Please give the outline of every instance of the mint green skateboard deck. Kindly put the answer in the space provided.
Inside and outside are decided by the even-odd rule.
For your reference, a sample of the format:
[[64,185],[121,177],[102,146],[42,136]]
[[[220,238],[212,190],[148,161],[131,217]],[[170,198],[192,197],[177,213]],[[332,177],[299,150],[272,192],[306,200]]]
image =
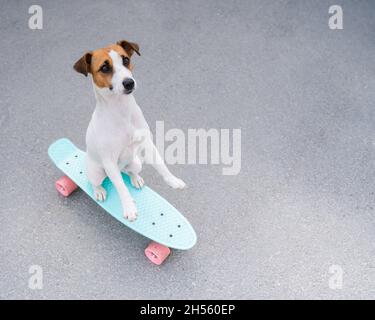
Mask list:
[[136,203],[138,214],[137,219],[131,222],[124,218],[122,214],[122,209],[119,197],[116,190],[111,182],[107,177],[104,181],[103,186],[107,192],[107,197],[105,201],[101,202],[97,202],[94,198],[93,190],[91,185],[87,179],[85,172],[86,169],[85,162],[86,153],[76,147],[70,140],[64,138],[58,140],[51,145],[48,150],[49,156],[56,166],[68,176],[75,184],[92,198],[101,207],[119,221],[131,229],[152,240],[157,243],[174,249],[187,250],[193,247],[196,242],[196,233],[186,218],[174,207],[167,201],[149,187],[145,186],[139,190],[135,188],[131,185],[129,177],[123,173],[123,179],[132,196]]

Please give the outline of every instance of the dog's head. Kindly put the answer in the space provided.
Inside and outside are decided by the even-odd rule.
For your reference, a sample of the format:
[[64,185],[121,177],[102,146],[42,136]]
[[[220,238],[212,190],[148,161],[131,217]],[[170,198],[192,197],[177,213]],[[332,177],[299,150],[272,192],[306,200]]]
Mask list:
[[133,67],[131,63],[131,58],[134,52],[140,55],[138,44],[123,40],[104,48],[88,52],[81,57],[74,65],[74,69],[78,72],[83,74],[86,76],[90,73],[92,74],[94,85],[101,91],[106,94],[112,95],[114,94],[119,95],[132,93],[136,87],[136,83],[132,73]]

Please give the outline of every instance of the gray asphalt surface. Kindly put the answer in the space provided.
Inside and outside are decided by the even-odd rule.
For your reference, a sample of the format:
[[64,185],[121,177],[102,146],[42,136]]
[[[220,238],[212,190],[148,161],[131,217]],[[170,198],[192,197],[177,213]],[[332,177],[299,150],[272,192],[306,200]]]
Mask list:
[[[36,1],[2,1],[0,20],[2,68],[0,110],[0,298],[55,299],[111,298],[190,299],[276,299],[375,298],[375,170],[374,56],[375,1],[213,1],[39,1],[44,11],[44,29],[37,31],[28,29],[28,8]],[[83,149],[85,132],[95,103],[90,80],[74,72],[71,65],[85,52],[121,39],[128,39],[140,43],[142,56],[135,58],[135,76],[139,85],[136,98],[152,128],[157,120],[164,120],[166,128],[231,128],[242,128],[242,169],[238,176],[222,176],[221,165],[170,165],[172,171],[187,182],[189,188],[180,192],[169,189],[152,169],[146,168],[143,173],[146,183],[165,197],[185,214],[198,233],[198,244],[188,252],[175,251],[166,264],[160,267],[149,264],[142,253],[149,241],[112,218],[80,191],[65,200],[54,190],[53,183],[61,174],[47,157],[48,144],[61,137],[67,137]],[[344,10],[344,30],[333,31],[328,28],[328,9],[331,4],[341,4]],[[42,266],[44,278],[42,291],[28,289],[29,268],[32,264]],[[330,265],[339,265],[344,272],[342,290],[329,289]]]

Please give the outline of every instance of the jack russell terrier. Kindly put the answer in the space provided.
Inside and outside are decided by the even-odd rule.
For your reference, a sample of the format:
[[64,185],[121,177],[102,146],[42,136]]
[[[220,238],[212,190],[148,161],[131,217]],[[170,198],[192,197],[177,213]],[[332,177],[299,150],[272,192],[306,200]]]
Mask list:
[[137,208],[122,178],[121,172],[125,172],[130,176],[131,184],[136,188],[142,188],[144,181],[139,174],[142,168],[142,162],[150,163],[163,178],[168,185],[176,189],[181,189],[185,187],[185,183],[176,177],[169,171],[154,145],[149,127],[140,108],[136,102],[133,93],[136,88],[136,82],[132,74],[133,66],[130,61],[134,52],[140,55],[138,44],[123,40],[104,48],[89,52],[82,56],[73,66],[76,71],[86,76],[91,72],[96,102],[96,107],[88,127],[86,135],[87,155],[86,163],[88,180],[92,184],[95,196],[98,201],[104,201],[106,197],[106,191],[102,185],[103,180],[108,176],[117,190],[122,205],[124,217],[131,221],[135,220],[137,216]]

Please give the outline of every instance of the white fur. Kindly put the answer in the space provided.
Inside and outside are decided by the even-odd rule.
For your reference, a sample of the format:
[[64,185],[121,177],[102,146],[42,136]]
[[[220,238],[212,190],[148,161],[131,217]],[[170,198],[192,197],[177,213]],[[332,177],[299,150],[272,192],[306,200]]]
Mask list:
[[[122,82],[126,79],[131,78],[136,84],[135,79],[134,79],[130,70],[123,66],[123,62],[121,57],[116,51],[112,50],[111,50],[109,54],[112,60],[114,72],[112,79],[113,92],[116,94],[122,94],[124,89]],[[136,89],[136,85],[135,83],[135,88],[133,89]]]
[[134,187],[141,188],[145,182],[139,175],[142,168],[140,153],[144,149],[146,156],[145,160],[150,163],[162,176],[168,185],[177,189],[185,188],[185,183],[173,175],[165,165],[153,143],[148,125],[140,108],[135,101],[133,94],[124,94],[123,81],[127,78],[131,78],[135,81],[130,70],[123,66],[122,59],[118,53],[111,49],[110,55],[113,64],[112,89],[106,88],[99,88],[93,83],[96,100],[96,107],[86,133],[87,157],[87,173],[88,179],[93,186],[95,196],[98,201],[105,201],[106,191],[101,185],[106,176],[110,178],[118,193],[122,204],[124,217],[131,221],[137,218],[137,207],[121,177],[121,171],[128,173]]

